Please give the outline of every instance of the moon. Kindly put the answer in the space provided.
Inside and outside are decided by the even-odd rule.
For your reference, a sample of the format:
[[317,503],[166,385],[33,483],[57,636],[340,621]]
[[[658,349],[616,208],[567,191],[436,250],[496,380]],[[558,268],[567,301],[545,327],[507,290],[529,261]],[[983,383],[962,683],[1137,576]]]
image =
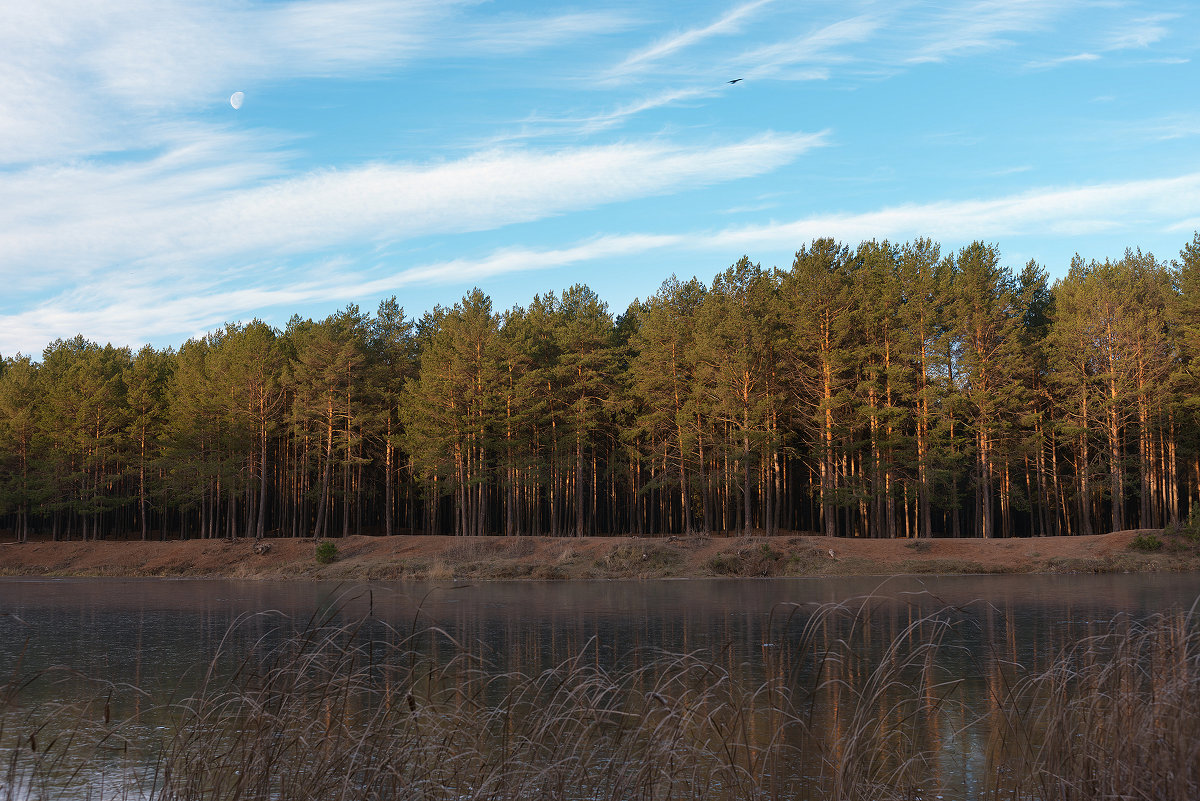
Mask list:
[[245,95],[240,90],[231,95],[229,102],[233,109],[240,109],[243,104]]

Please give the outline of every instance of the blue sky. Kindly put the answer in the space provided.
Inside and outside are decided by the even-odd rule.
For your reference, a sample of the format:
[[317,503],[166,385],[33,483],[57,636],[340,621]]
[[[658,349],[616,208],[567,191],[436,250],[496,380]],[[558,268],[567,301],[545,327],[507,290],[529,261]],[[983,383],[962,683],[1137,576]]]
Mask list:
[[[1075,252],[1099,260],[1138,246],[1170,261],[1200,226],[1199,8],[1193,2],[1050,0],[994,2],[666,2],[621,0],[570,5],[432,0],[288,2],[245,0],[43,0],[0,7],[0,352],[38,354],[53,338],[77,335],[120,345],[174,345],[228,322],[259,317],[281,327],[293,313],[320,318],[354,302],[368,312],[393,293],[411,315],[454,302],[478,284],[501,309],[582,281],[619,311],[673,274],[707,280],[745,254],[765,266],[789,266],[795,251],[814,237],[907,239],[929,235],[951,250],[978,238],[996,244],[1014,269],[1034,258],[1059,277]],[[228,102],[236,90],[246,93],[240,110]]]

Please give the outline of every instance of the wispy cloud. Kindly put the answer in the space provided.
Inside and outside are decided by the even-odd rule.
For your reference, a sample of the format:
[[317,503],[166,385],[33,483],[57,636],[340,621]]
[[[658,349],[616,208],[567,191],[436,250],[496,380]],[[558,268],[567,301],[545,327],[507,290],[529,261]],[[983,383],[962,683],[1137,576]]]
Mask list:
[[789,222],[727,229],[698,240],[710,246],[757,247],[794,247],[818,236],[834,236],[851,241],[876,237],[899,238],[923,234],[954,241],[1051,234],[1070,237],[1099,232],[1137,232],[1170,230],[1200,210],[1200,172],[1172,178],[1110,183],[1068,188],[1049,187],[987,200],[950,201],[924,204],[907,204],[864,213],[818,215]]
[[773,0],[754,0],[733,8],[715,21],[707,25],[678,32],[659,40],[653,44],[628,55],[622,62],[611,69],[607,77],[614,78],[627,75],[649,67],[661,60],[680,51],[693,46],[713,37],[738,32],[742,25],[759,9]]
[[467,25],[463,33],[440,34],[437,38],[461,43],[463,47],[455,52],[460,55],[483,54],[513,54],[566,45],[582,39],[626,30],[635,24],[635,20],[628,15],[611,11],[588,11],[541,17],[502,19]]
[[[225,281],[248,282],[257,271],[238,271],[245,264],[269,265],[289,256],[377,246],[423,236],[489,230],[607,204],[684,190],[771,171],[824,142],[822,134],[766,134],[730,143],[688,147],[661,142],[546,151],[519,150],[493,151],[434,165],[379,164],[286,177],[253,175],[253,161],[215,164],[201,145],[191,153],[170,152],[149,164],[39,167],[10,176],[0,187],[0,276],[7,290],[0,302],[0,329],[7,333],[0,347],[7,353],[33,298],[55,286],[73,286],[74,292],[37,305],[43,321],[55,319],[48,309],[69,308],[84,314],[80,321],[53,333],[68,336],[92,315],[117,273],[131,286],[153,285],[161,306],[191,293],[198,307],[214,296],[222,303],[234,303],[220,288]],[[135,309],[140,292],[132,290],[128,299],[112,303]],[[405,280],[433,280],[429,271]]]
[[335,260],[319,264],[302,279],[279,282],[266,261],[244,274],[187,270],[164,283],[158,275],[113,272],[29,309],[0,314],[0,329],[6,332],[0,347],[5,353],[39,351],[51,338],[79,333],[104,341],[135,344],[147,337],[176,338],[212,328],[227,319],[247,318],[277,307],[286,316],[300,304],[360,301],[419,285],[447,286],[451,295],[485,279],[503,275],[578,266],[668,250],[699,253],[718,261],[744,253],[790,252],[815,237],[831,236],[849,242],[882,237],[897,240],[926,235],[950,244],[986,239],[1048,235],[1081,238],[1104,234],[1190,231],[1200,217],[1200,172],[1178,177],[1071,187],[1051,187],[994,198],[891,206],[863,213],[819,214],[789,221],[672,233],[632,233],[598,237],[560,247],[505,247],[476,259],[440,260],[401,269],[347,270]]
[[519,129],[491,137],[488,141],[491,145],[549,136],[576,135],[586,135],[616,127],[645,112],[715,95],[719,90],[708,87],[670,89],[636,99],[611,109],[585,116],[571,115],[556,116],[532,115],[522,120]]
[[[1166,24],[1179,16],[1174,14],[1161,14],[1122,22],[1120,29],[1092,44],[1105,53],[1131,49],[1144,49],[1167,37],[1170,31]],[[1050,59],[1036,60],[1026,63],[1028,69],[1049,69],[1074,63],[1099,61],[1102,57],[1099,53],[1087,51]],[[1187,63],[1188,58],[1166,57],[1156,60],[1160,63]]]
[[1067,0],[979,0],[949,7],[927,20],[918,19],[910,25],[911,33],[920,43],[907,59],[911,63],[939,62],[968,53],[990,50],[1013,44],[1012,35],[1044,29],[1052,19],[1074,3]]
[[157,147],[150,133],[167,118],[222,106],[233,90],[249,91],[289,78],[344,78],[381,75],[417,59],[478,58],[537,50],[623,29],[632,23],[627,15],[604,11],[488,20],[487,24],[459,18],[467,4],[459,0],[318,0],[250,4],[234,0],[117,0],[99,3],[82,0],[41,0],[35,3],[11,3],[0,6],[0,158],[0,166]]
[[779,204],[776,202],[767,202],[763,202],[731,207],[723,210],[722,214],[736,214],[749,213],[768,210],[768,209],[777,208]]
[[[883,18],[870,15],[860,15],[852,18],[839,20],[794,38],[754,48],[739,54],[732,61],[733,65],[751,78],[770,77],[781,77],[786,69],[798,65],[813,65],[824,67],[848,58],[838,52],[840,48],[868,41],[883,25]],[[800,73],[799,76],[820,75],[825,73]]]
[[409,268],[366,284],[348,287],[348,298],[361,294],[377,294],[417,284],[462,284],[509,273],[533,271],[566,267],[590,261],[628,256],[681,244],[679,235],[630,234],[600,237],[568,247],[544,250],[517,247],[504,249],[477,260],[461,259]]
[[1114,50],[1144,48],[1156,43],[1166,37],[1170,33],[1166,24],[1179,16],[1175,14],[1159,14],[1127,21],[1123,23],[1120,29],[1111,34],[1107,42],[1107,49]]
[[56,158],[70,158],[149,146],[146,128],[161,124],[168,115],[221,103],[235,89],[246,89],[285,77],[311,77],[355,74],[402,62],[420,52],[455,5],[431,0],[316,2],[285,2],[253,6],[231,0],[115,0],[99,4],[84,0],[46,0],[35,3],[9,3],[0,9],[0,129],[0,163],[17,164]]
[[1180,113],[1156,118],[1127,123],[1113,127],[1108,135],[1117,134],[1145,141],[1165,141],[1192,137],[1200,135],[1200,115]]
[[[92,270],[123,262],[164,260],[183,253],[193,262],[270,250],[286,253],[356,241],[398,240],[418,235],[483,230],[618,201],[660,194],[770,171],[823,142],[822,134],[765,134],[730,144],[690,147],[664,143],[622,144],[544,152],[525,150],[487,152],[433,166],[383,163],[351,169],[331,169],[244,186],[238,179],[242,164],[195,163],[175,152],[152,164],[37,169],[13,177],[0,186],[0,273],[23,283],[34,265],[51,277],[59,269]],[[179,169],[164,169],[173,160],[184,165]]]
[[996,176],[1001,176],[1017,174],[1028,172],[1033,169],[1031,165],[1020,165],[1010,167],[997,169],[986,173],[987,175]]
[[1086,52],[1046,60],[1034,61],[1027,63],[1026,67],[1030,69],[1048,69],[1073,63],[1084,62],[1090,62],[1100,60],[1100,56],[1094,53]]

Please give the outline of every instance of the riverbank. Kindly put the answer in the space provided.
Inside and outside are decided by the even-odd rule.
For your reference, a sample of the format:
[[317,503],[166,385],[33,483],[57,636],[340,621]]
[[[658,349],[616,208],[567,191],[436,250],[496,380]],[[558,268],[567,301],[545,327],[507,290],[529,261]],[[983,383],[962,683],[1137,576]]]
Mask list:
[[0,576],[87,576],[353,580],[398,579],[468,580],[650,578],[928,574],[1126,572],[1200,570],[1200,549],[1192,542],[1154,532],[1165,546],[1151,553],[1133,547],[1135,537],[1150,532],[1122,531],[1103,535],[1022,539],[862,540],[808,536],[742,537],[589,537],[585,538],[405,536],[385,537],[353,536],[333,541],[337,559],[327,564],[318,563],[313,539],[268,538],[264,554],[256,552],[254,540],[129,541],[0,543]]

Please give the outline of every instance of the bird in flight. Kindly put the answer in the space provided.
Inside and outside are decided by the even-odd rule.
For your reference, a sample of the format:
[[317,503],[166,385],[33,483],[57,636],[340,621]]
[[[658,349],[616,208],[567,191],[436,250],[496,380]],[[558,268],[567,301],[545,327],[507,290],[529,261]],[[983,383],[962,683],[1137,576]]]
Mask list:
[[736,78],[738,79],[733,79],[728,81],[727,83],[731,84],[735,84],[738,82],[743,80],[743,78]]

